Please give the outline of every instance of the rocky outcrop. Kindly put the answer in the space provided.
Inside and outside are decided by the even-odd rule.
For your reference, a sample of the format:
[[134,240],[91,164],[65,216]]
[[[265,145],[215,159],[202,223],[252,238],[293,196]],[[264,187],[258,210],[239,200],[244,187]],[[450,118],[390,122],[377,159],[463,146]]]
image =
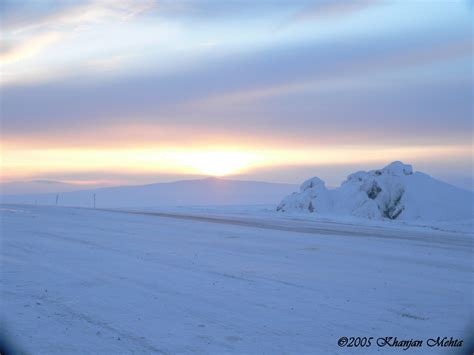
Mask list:
[[325,214],[350,215],[379,219],[419,219],[468,218],[472,218],[472,198],[473,194],[436,180],[423,173],[414,173],[411,165],[396,161],[381,169],[368,171],[360,171],[348,176],[341,186],[335,189],[327,189],[324,182],[315,176],[301,184],[300,191],[285,197],[277,207],[277,211],[285,212],[294,211]]

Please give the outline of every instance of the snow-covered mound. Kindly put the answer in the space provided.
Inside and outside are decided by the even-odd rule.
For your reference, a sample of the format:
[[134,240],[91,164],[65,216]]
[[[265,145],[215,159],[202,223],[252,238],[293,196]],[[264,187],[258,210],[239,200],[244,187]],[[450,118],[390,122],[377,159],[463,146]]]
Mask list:
[[350,215],[368,218],[383,219],[442,221],[473,219],[473,211],[474,193],[461,189],[435,179],[426,174],[419,172],[413,172],[412,166],[396,161],[379,170],[373,170],[368,172],[362,171],[351,174],[337,189],[327,189],[321,179],[314,177],[304,182],[300,188],[300,192],[296,192],[284,198],[278,206],[276,211],[303,211],[311,213]]

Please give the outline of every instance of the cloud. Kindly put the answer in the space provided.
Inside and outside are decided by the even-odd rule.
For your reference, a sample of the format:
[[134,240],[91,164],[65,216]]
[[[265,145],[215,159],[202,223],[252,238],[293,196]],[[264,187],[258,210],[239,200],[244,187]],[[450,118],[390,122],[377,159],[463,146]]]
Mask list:
[[207,98],[197,104],[214,106],[219,105],[223,106],[261,100],[305,91],[324,90],[350,85],[355,79],[380,72],[394,71],[419,65],[424,66],[460,58],[469,58],[472,53],[472,41],[469,39],[444,43],[424,44],[411,48],[376,53],[372,56],[362,57],[355,55],[350,62],[339,62],[321,72],[291,81],[254,88],[246,88],[228,93],[221,93]]
[[[88,26],[110,24],[116,22],[126,21],[141,13],[151,9],[155,3],[151,0],[134,1],[128,0],[97,0],[93,2],[73,5],[54,7],[46,7],[49,11],[42,9],[24,16],[18,14],[24,7],[14,8],[10,10],[14,14],[9,16],[8,12],[4,15],[5,19],[2,28],[0,64],[5,65],[15,64],[25,59],[37,56],[45,49],[65,39],[71,40],[71,35],[78,31],[83,31]],[[6,78],[2,78],[2,82],[7,82]],[[12,73],[7,78],[16,76]]]
[[[134,144],[142,139],[147,142],[166,141],[166,134],[184,144],[196,140],[213,143],[220,137],[232,137],[223,139],[274,141],[290,145],[332,141],[356,143],[369,140],[374,142],[389,141],[393,144],[418,140],[428,143],[439,140],[448,143],[458,140],[465,142],[470,140],[472,82],[470,78],[471,64],[466,64],[472,57],[470,35],[457,30],[448,31],[443,28],[406,36],[406,33],[360,37],[355,40],[276,42],[266,46],[227,53],[217,52],[205,60],[193,62],[193,66],[158,72],[150,70],[118,76],[106,76],[105,72],[117,70],[130,59],[126,56],[118,55],[93,57],[71,67],[69,78],[62,75],[63,68],[54,67],[55,72],[61,72],[61,80],[23,84],[6,85],[3,90],[2,130],[9,139],[30,140],[38,144],[93,144],[96,140],[105,145],[125,140],[127,134],[132,135]],[[112,134],[104,128],[121,126],[122,134]],[[139,51],[126,51],[134,55],[144,55],[152,47]],[[103,133],[83,139],[87,131]],[[170,53],[163,51],[155,59],[165,57]],[[131,125],[141,126],[135,130],[130,129]],[[391,132],[389,138],[384,134],[387,129]]]
[[[357,141],[375,136],[384,139],[380,134],[385,128],[398,129],[396,137],[414,137],[413,125],[427,125],[425,131],[432,134],[433,139],[440,139],[439,132],[444,131],[449,139],[466,131],[466,125],[470,118],[469,93],[473,85],[465,76],[471,67],[454,62],[460,72],[451,78],[442,72],[430,74],[428,79],[418,74],[420,68],[424,70],[434,65],[448,65],[453,60],[470,58],[469,43],[458,37],[430,40],[422,36],[408,40],[401,38],[387,42],[383,39],[351,44],[299,45],[274,48],[221,59],[197,66],[192,70],[168,73],[164,75],[152,74],[98,80],[94,78],[67,80],[35,85],[6,87],[3,92],[4,102],[3,130],[9,134],[21,136],[28,133],[75,132],[110,125],[120,125],[131,120],[136,124],[163,126],[194,127],[199,126],[199,130],[213,132],[218,131],[221,136],[237,130],[243,134],[281,137],[289,135],[306,142],[327,137]],[[346,138],[340,129],[340,124],[359,132]],[[400,74],[406,70],[414,71],[404,77]],[[115,61],[101,63],[106,65],[115,65]],[[184,137],[191,134],[183,130]],[[453,116],[449,122],[444,119]]]
[[17,62],[30,57],[34,56],[61,39],[61,34],[57,32],[46,32],[26,38],[26,39],[20,42],[10,46],[5,46],[0,54],[0,65],[5,65],[13,62]]
[[292,20],[297,22],[301,21],[316,20],[331,20],[347,16],[374,6],[380,4],[380,0],[319,0],[312,4],[308,5],[294,15]]
[[[154,0],[141,0],[137,1],[127,0],[97,0],[89,2],[66,2],[40,8],[33,12],[28,13],[27,16],[21,16],[22,8],[14,9],[9,17],[7,12],[5,23],[3,24],[4,30],[16,33],[53,28],[57,30],[63,30],[68,31],[83,25],[127,20],[145,11],[152,9],[155,4]],[[29,2],[26,6],[32,6]]]

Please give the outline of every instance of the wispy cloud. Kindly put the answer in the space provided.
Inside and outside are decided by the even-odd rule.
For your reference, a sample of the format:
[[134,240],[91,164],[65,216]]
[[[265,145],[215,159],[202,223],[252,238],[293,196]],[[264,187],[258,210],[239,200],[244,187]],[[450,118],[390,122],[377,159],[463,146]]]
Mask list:
[[152,8],[156,3],[152,0],[133,1],[129,0],[97,0],[89,3],[77,4],[61,7],[55,11],[40,13],[36,16],[6,18],[2,26],[3,33],[0,42],[2,50],[0,54],[0,65],[11,65],[29,58],[37,56],[50,47],[62,41],[71,41],[74,33],[86,30],[88,26],[101,25],[109,25],[129,20],[135,16]]
[[36,35],[28,36],[27,38],[12,45],[7,46],[5,43],[2,43],[2,51],[0,54],[0,65],[5,65],[13,62],[17,62],[30,57],[34,56],[51,45],[59,41],[62,37],[59,32],[46,32]]
[[156,3],[152,0],[140,0],[136,1],[128,0],[96,0],[88,3],[78,3],[72,2],[71,5],[61,7],[55,11],[40,13],[35,17],[34,15],[26,18],[18,18],[14,17],[6,20],[3,26],[5,31],[10,31],[14,34],[36,30],[40,30],[54,28],[58,30],[70,31],[84,25],[91,24],[107,23],[113,21],[121,21],[129,19],[145,11],[152,9]]
[[[454,60],[460,58],[469,58],[472,54],[473,44],[471,40],[461,40],[453,42],[429,44],[421,44],[417,46],[410,46],[401,50],[391,51],[361,57],[355,56],[350,60],[341,62],[337,60],[333,65],[325,66],[325,70],[311,74],[307,74],[304,78],[296,77],[280,83],[249,88],[243,88],[238,90],[216,94],[203,99],[198,99],[194,104],[196,108],[214,107],[218,106],[225,107],[229,105],[242,104],[248,102],[253,102],[270,98],[309,91],[326,91],[357,84],[357,78],[365,77],[369,74],[388,73],[416,66],[426,66],[436,63]],[[343,50],[340,55],[345,55]]]
[[382,1],[378,0],[319,0],[312,4],[306,6],[295,14],[291,20],[294,21],[322,20],[332,20],[353,14],[371,7],[375,5],[379,5]]

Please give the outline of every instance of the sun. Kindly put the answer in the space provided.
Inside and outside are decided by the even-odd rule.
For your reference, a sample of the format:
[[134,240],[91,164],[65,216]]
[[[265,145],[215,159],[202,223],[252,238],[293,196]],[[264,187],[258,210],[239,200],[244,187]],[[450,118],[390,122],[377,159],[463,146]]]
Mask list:
[[187,155],[185,163],[193,172],[200,174],[219,177],[239,173],[248,169],[254,165],[256,161],[256,156],[253,154],[241,152],[233,152],[219,151],[217,152],[192,152]]

